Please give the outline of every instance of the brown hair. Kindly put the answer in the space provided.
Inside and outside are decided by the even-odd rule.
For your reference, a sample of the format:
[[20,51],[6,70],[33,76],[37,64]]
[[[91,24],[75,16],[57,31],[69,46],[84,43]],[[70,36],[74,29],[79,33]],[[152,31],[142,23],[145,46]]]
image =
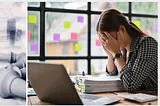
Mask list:
[[103,12],[102,13],[97,24],[97,26],[96,30],[99,31],[118,31],[118,30],[121,24],[122,25],[126,28],[126,29],[129,35],[133,37],[143,36],[147,35],[133,23],[132,22],[128,22],[124,15],[122,13],[115,9],[109,9]]

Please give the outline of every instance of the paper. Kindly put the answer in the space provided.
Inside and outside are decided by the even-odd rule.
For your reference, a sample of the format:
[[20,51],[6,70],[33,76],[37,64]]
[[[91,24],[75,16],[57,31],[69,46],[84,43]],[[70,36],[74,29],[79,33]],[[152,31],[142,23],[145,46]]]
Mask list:
[[96,46],[101,46],[101,44],[100,40],[97,39],[96,42]]
[[29,15],[28,18],[28,22],[30,23],[34,23],[35,25],[36,21],[36,15]]
[[56,33],[53,35],[53,40],[58,41],[60,41],[60,34]]
[[30,96],[35,95],[36,95],[36,93],[33,88],[28,88],[28,95],[32,95]]
[[114,76],[104,76],[100,75],[102,76],[91,76],[83,78],[79,77],[79,78],[92,81],[109,81],[120,80],[119,76],[118,75]]
[[138,20],[134,20],[134,23],[139,29],[141,25],[141,22]]
[[37,52],[38,50],[38,44],[31,44],[31,51]]
[[77,52],[82,50],[82,44],[77,43],[76,45],[75,43],[75,51],[77,51]]
[[29,31],[28,33],[28,40],[30,40],[30,37],[31,33]]
[[153,24],[153,29],[156,30],[158,30],[158,24],[156,23]]
[[65,21],[64,24],[64,28],[70,28],[71,24],[71,22],[67,21]]
[[78,34],[73,32],[71,34],[71,40],[78,40]]
[[83,16],[78,16],[77,18],[77,22],[82,23],[83,23],[84,19]]

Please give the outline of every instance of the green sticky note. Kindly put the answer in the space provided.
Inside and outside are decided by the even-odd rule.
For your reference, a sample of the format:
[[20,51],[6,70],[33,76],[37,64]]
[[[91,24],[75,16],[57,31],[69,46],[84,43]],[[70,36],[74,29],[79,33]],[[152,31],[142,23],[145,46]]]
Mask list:
[[70,28],[71,24],[71,22],[67,21],[65,21],[64,24],[64,28]]
[[30,23],[34,23],[35,25],[36,21],[36,15],[29,15],[28,18],[28,22]]
[[81,51],[82,49],[82,44],[77,43],[76,45],[75,43],[75,51]]
[[141,24],[139,20],[135,20],[134,23],[139,29]]

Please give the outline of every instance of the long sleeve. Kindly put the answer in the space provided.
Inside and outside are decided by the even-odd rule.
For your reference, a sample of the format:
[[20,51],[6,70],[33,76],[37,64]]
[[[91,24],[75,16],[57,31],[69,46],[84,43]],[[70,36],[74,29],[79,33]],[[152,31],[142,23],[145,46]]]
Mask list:
[[[149,76],[155,75],[159,72],[157,72],[158,54],[158,47],[157,41],[150,37],[144,37],[140,42],[136,49],[138,49],[132,53],[137,55],[135,55],[128,61],[132,61],[130,62],[124,66],[120,72],[120,77],[122,81],[124,86],[128,92],[133,92],[140,89],[140,88],[144,82]],[[156,77],[153,76],[151,79],[153,83],[157,83],[158,82]],[[151,86],[151,82],[150,84],[149,81],[147,86]],[[147,83],[146,81],[145,83]]]
[[118,71],[115,65],[113,72],[112,70],[112,72],[108,72],[107,65],[106,68],[106,72],[108,75],[113,76],[118,75]]
[[[108,72],[107,65],[106,67],[106,71],[107,75],[113,76],[118,75],[118,70],[116,66],[114,66],[114,70],[112,72]],[[122,55],[126,62],[126,52],[125,48],[122,52]]]

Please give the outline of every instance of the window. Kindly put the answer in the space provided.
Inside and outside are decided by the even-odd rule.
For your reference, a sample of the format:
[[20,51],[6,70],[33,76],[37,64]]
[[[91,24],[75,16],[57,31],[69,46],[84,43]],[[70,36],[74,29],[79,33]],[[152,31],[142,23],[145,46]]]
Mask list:
[[46,2],[46,7],[49,8],[55,8],[68,9],[73,9],[78,10],[76,9],[81,10],[87,10],[87,5],[86,7],[87,3],[88,2]]
[[68,60],[48,60],[44,62],[48,63],[63,64],[65,67],[69,75],[70,74],[75,75],[79,74],[83,74],[81,73],[83,72],[87,73],[87,60],[85,59],[86,60],[82,59],[76,60],[78,59],[74,60],[76,59],[72,60],[74,59],[70,59]]
[[28,51],[29,55],[39,55],[39,44],[40,46],[39,41],[40,37],[39,39],[40,33],[40,13],[36,11],[29,11],[28,14]]
[[[29,55],[28,59],[33,61],[34,60],[43,61],[53,63],[59,63],[64,64],[69,74],[81,74],[83,70],[86,74],[98,74],[104,72],[106,68],[107,61],[107,55],[103,49],[97,35],[96,30],[96,25],[100,15],[103,10],[110,8],[115,8],[121,11],[125,15],[127,19],[132,21],[146,33],[151,36],[157,39],[158,29],[157,15],[158,10],[156,2],[143,2],[141,3],[137,2],[131,3],[133,2],[43,2],[39,3],[35,4],[31,2],[28,6],[28,10],[29,16],[35,16],[30,19],[32,23],[28,23],[28,28],[30,32],[30,40],[28,40],[28,49]],[[36,47],[34,51],[31,49],[31,46]],[[145,12],[146,9],[149,12]],[[32,45],[36,43],[38,45]],[[36,23],[34,22],[36,18]],[[39,8],[38,5],[39,4]]]
[[40,3],[38,2],[28,2],[28,6],[33,7],[39,7]]
[[128,7],[128,2],[92,2],[91,5],[91,9],[94,11],[103,11],[109,8],[113,8],[117,9],[122,12],[127,13],[129,8]]
[[[87,56],[87,20],[87,16],[86,14],[82,14],[64,13],[46,12],[45,19],[45,30],[46,48],[46,55],[49,56]],[[67,54],[62,54],[65,53],[61,51],[67,50],[66,51]],[[68,49],[65,48],[65,45],[68,45]]]
[[158,5],[157,4],[159,3],[155,2],[133,2],[132,5],[132,10],[133,12],[131,13],[137,13],[144,14],[148,14],[157,15],[158,13]]

